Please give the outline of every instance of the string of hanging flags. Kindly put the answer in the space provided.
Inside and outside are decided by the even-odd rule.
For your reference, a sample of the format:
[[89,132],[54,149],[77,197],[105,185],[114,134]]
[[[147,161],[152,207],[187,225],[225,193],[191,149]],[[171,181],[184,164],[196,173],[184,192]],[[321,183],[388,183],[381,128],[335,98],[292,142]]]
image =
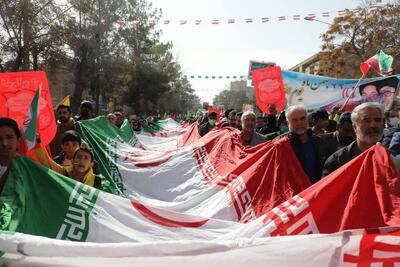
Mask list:
[[190,79],[205,79],[214,80],[219,79],[219,80],[223,79],[232,80],[238,80],[236,79],[243,80],[250,79],[252,78],[247,75],[183,75],[183,78]]
[[[158,21],[157,20],[139,21],[141,20],[123,21],[121,20],[117,21],[117,26],[121,27],[125,27],[132,26],[136,27],[137,25],[146,24],[152,27],[156,25],[182,25],[210,25],[235,24],[242,23],[246,24],[259,23],[266,23],[276,21],[280,22],[285,21],[299,21],[303,19],[310,20],[318,19],[320,18],[324,19],[332,17],[342,17],[360,12],[363,9],[359,8],[354,9],[346,9],[330,12],[325,12],[313,13],[302,15],[297,14],[295,15],[284,15],[271,17],[247,18],[239,18],[217,19],[208,20],[200,19],[166,19]],[[371,12],[377,11],[385,6],[372,6],[367,10]]]

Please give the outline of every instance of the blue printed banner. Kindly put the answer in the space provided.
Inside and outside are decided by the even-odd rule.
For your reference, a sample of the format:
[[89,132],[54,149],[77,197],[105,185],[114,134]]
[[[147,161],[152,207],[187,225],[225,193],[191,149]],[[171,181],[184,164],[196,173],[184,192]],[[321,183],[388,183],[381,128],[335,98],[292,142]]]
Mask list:
[[[353,87],[357,84],[357,79],[338,79],[289,71],[282,71],[282,73],[288,106],[293,105],[304,105],[309,109],[324,108],[330,110],[333,106],[342,105],[353,91]],[[366,79],[362,80],[347,104],[346,109],[350,111],[357,105],[363,102],[376,102],[383,103],[387,109],[390,107],[397,92],[400,76],[391,76],[389,77],[383,77]]]

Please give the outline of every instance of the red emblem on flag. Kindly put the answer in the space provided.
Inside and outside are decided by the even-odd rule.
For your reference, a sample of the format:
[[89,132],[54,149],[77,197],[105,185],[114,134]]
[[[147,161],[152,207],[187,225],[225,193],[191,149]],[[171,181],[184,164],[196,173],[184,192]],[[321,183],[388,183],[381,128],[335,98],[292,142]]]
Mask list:
[[[190,221],[188,220],[193,219],[194,216],[187,215],[178,213],[181,220],[183,216],[188,218],[184,218],[189,221],[179,221],[171,219],[156,213],[137,201],[131,201],[133,207],[142,215],[146,218],[153,222],[163,226],[178,228],[184,227],[187,228],[195,228],[200,227],[209,221],[208,220],[208,219],[205,220]],[[170,213],[169,211],[165,211],[166,213]]]
[[128,151],[124,153],[125,157],[123,161],[131,160],[134,165],[139,168],[149,168],[159,166],[167,162],[175,153],[175,151],[158,152],[152,151],[152,152],[140,150],[135,150],[133,151]]

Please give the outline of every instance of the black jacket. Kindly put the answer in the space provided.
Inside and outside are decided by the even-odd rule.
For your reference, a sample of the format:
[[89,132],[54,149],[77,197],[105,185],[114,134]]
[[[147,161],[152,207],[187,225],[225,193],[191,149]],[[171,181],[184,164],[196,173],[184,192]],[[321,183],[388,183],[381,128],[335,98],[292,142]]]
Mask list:
[[388,128],[388,130],[384,136],[382,141],[382,145],[386,147],[387,148],[389,148],[390,143],[393,136],[395,132],[400,132],[400,125],[396,127],[394,127]]
[[[314,183],[318,181],[321,177],[324,164],[329,155],[329,149],[327,144],[318,136],[312,136],[312,130],[308,128],[307,133],[308,137],[312,144],[314,150],[316,162],[315,171],[318,177],[317,181],[310,181]],[[305,161],[302,149],[303,145],[299,139],[298,135],[289,132],[288,137],[291,143],[292,148],[294,151],[305,172],[307,174],[305,166]]]
[[357,143],[358,142],[354,141],[349,145],[345,147],[344,147],[331,155],[326,161],[323,168],[323,172],[322,175],[325,176],[336,170],[362,153],[362,151],[358,148]]

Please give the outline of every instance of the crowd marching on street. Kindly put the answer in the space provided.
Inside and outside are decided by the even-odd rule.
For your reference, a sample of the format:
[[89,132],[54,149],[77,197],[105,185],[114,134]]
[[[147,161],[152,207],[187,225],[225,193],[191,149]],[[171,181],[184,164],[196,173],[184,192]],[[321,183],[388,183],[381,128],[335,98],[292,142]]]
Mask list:
[[[187,116],[181,115],[175,116],[178,122],[186,124],[197,123],[199,136],[203,136],[212,131],[231,126],[241,132],[241,136],[244,147],[252,147],[270,141],[285,137],[289,138],[291,146],[309,179],[314,183],[356,157],[364,151],[376,144],[384,146],[390,151],[393,161],[397,163],[397,158],[400,153],[400,136],[399,111],[393,110],[384,112],[383,104],[368,102],[359,105],[351,112],[341,112],[339,108],[334,108],[330,113],[320,108],[309,113],[304,106],[291,106],[278,114],[272,105],[269,115],[256,114],[252,111],[239,111],[231,109],[226,110],[218,122],[216,112],[200,113]],[[75,122],[95,118],[92,104],[88,101],[83,101],[80,106],[80,113],[75,116],[68,105],[59,105],[55,111],[57,119],[57,132],[50,145],[50,151],[38,146],[34,151],[40,162],[45,166],[78,181],[97,188],[101,188],[102,176],[97,166],[92,149],[88,146],[75,129]],[[7,177],[7,171],[14,157],[18,155],[18,145],[21,135],[17,123],[11,118],[2,117],[0,121],[0,163],[1,177],[0,190],[4,184]],[[113,112],[106,116],[110,123],[117,127],[121,126],[125,118],[128,118],[133,131],[139,133],[144,126],[151,126],[160,119],[160,115],[146,117],[135,114],[128,115],[120,112]]]

